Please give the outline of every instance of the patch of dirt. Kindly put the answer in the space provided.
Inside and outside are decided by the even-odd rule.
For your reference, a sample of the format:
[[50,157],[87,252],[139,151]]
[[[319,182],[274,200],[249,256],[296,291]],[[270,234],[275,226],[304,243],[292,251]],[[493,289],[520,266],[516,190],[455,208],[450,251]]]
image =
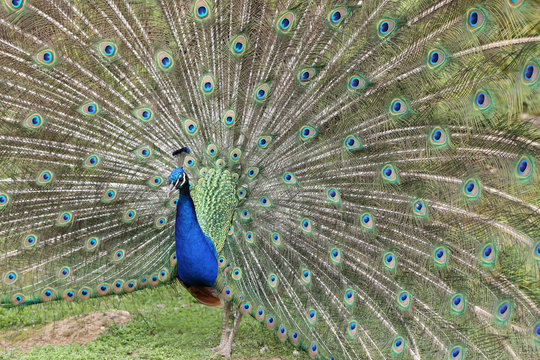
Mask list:
[[130,313],[126,311],[110,309],[102,312],[96,312],[81,316],[68,318],[45,325],[41,327],[3,332],[0,332],[0,348],[6,350],[13,350],[17,349],[24,352],[28,351],[34,347],[40,347],[50,345],[64,345],[68,343],[74,343],[87,344],[95,339],[113,323],[125,325],[131,317]]

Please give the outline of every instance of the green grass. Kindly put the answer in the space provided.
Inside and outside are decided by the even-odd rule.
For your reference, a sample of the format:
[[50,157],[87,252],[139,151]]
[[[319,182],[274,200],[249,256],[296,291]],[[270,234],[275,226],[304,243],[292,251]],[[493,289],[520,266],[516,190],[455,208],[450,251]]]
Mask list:
[[[86,345],[72,343],[62,346],[37,347],[28,352],[10,351],[0,348],[0,359],[157,359],[210,359],[212,352],[206,349],[216,346],[219,342],[221,330],[222,308],[209,308],[199,304],[180,286],[163,286],[157,288],[141,290],[130,295],[91,299],[82,303],[71,304],[63,301],[33,305],[22,308],[0,309],[0,339],[17,339],[30,336],[45,324],[71,316],[75,316],[112,308],[129,311],[133,316],[127,325],[114,324],[93,341]],[[251,317],[244,317],[240,326],[233,349],[232,359],[308,359],[304,352],[293,354],[295,348],[289,343],[283,343],[271,332]],[[268,349],[262,353],[258,351],[266,345]]]

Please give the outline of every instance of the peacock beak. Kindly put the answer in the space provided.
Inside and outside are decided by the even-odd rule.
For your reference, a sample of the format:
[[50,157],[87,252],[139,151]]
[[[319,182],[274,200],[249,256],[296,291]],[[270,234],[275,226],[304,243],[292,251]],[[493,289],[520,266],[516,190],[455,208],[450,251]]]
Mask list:
[[178,178],[172,183],[169,186],[168,196],[170,197],[170,196],[175,190],[178,186],[179,182],[181,181],[180,187],[182,187],[186,181],[186,174],[184,173],[182,173],[182,178]]
[[169,186],[168,195],[169,198],[171,195],[174,191],[176,187],[176,181],[175,183],[171,183]]

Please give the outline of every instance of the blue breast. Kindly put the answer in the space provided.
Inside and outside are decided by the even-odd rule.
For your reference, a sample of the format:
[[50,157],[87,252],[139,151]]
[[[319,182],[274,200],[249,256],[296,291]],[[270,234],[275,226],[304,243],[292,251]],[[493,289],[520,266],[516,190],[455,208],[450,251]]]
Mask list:
[[203,232],[198,222],[193,201],[188,189],[181,189],[177,209],[175,231],[175,237],[178,273],[179,278],[188,286],[213,286],[217,276],[218,269],[216,249],[212,242]]

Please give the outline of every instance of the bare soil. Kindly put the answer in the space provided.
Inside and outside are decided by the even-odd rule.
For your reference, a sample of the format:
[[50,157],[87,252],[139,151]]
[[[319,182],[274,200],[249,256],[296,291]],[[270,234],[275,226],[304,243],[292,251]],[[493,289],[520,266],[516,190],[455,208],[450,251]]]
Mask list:
[[34,347],[41,347],[49,345],[64,345],[68,343],[75,343],[86,344],[94,340],[112,324],[115,323],[125,325],[132,316],[128,311],[110,309],[112,310],[96,312],[77,317],[71,317],[54,322],[41,327],[20,329],[0,332],[0,349],[9,350],[13,350],[17,349],[24,352],[28,351]]

